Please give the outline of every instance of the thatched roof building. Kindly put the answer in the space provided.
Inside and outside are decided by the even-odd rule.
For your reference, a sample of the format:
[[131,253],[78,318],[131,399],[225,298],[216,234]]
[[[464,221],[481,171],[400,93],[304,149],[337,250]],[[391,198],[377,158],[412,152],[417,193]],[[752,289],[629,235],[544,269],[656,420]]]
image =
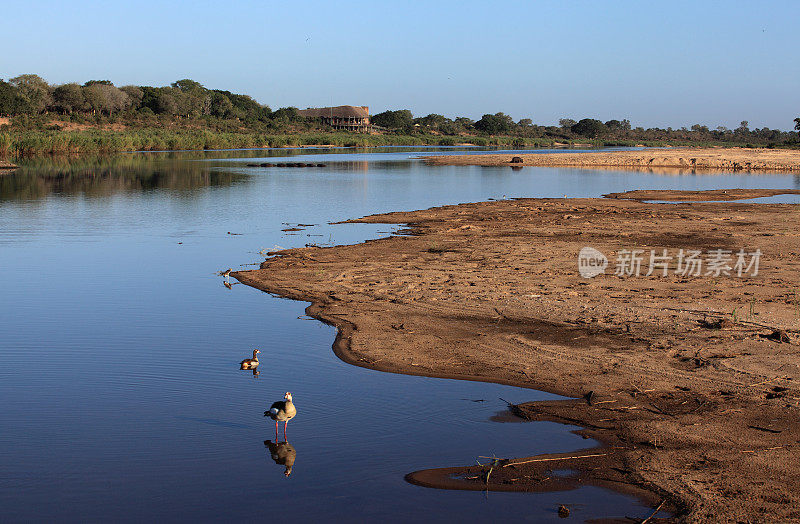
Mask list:
[[368,106],[347,106],[342,106],[318,108],[310,108],[298,111],[299,115],[308,118],[319,118],[325,123],[337,129],[344,129],[352,131],[363,132],[369,131],[369,110]]

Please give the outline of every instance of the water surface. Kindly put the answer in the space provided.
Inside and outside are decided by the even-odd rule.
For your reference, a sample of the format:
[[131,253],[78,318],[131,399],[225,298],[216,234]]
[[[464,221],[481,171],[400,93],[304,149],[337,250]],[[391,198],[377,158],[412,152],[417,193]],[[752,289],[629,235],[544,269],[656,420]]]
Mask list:
[[[592,445],[556,423],[499,423],[490,419],[505,406],[498,396],[516,402],[556,397],[535,391],[490,384],[387,374],[345,365],[331,351],[334,329],[303,316],[305,304],[281,299],[235,283],[229,291],[215,272],[227,268],[250,268],[264,258],[257,252],[316,243],[349,243],[386,235],[391,225],[331,225],[327,223],[373,213],[507,197],[592,196],[631,189],[799,188],[800,178],[787,175],[660,175],[625,172],[535,168],[429,167],[411,158],[431,149],[384,148],[375,150],[257,151],[118,155],[113,157],[27,161],[17,172],[0,177],[0,264],[4,277],[0,302],[0,505],[4,521],[262,520],[279,516],[288,521],[335,520],[557,520],[557,504],[570,504],[575,518],[646,516],[651,512],[631,498],[593,487],[553,494],[488,493],[433,490],[406,484],[404,474],[417,469],[470,464],[480,456],[509,457],[574,450]],[[274,426],[261,413],[286,391],[292,391],[300,414],[289,425],[289,440],[298,453],[291,477],[272,461],[263,441],[274,438]],[[327,163],[325,168],[246,167],[248,162],[272,162],[286,158]],[[239,371],[237,362],[261,348],[260,375]],[[281,231],[299,223],[316,225],[293,232]]]

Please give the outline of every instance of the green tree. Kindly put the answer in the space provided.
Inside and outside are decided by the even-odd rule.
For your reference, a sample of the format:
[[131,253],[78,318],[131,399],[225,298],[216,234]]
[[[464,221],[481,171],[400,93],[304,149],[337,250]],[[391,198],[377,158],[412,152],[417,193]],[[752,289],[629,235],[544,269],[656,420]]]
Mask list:
[[19,95],[26,101],[28,107],[33,113],[43,113],[52,102],[51,92],[49,84],[39,76],[34,74],[23,74],[9,80],[9,83],[18,90]]
[[4,81],[0,80],[0,115],[5,115],[10,116],[29,112],[30,110],[26,99],[22,97],[14,86]]
[[604,123],[599,120],[586,118],[579,121],[571,127],[572,132],[590,138],[597,138],[607,133],[609,128]]
[[227,97],[234,107],[227,118],[238,118],[244,120],[253,121],[258,120],[265,121],[272,117],[272,110],[267,106],[261,105],[249,96],[245,95],[235,94],[228,91],[214,90],[212,93],[212,100],[215,93],[223,95]]
[[115,85],[109,80],[89,80],[83,84],[83,87],[89,87],[93,85],[102,85],[111,86]]
[[189,79],[184,79],[173,82],[171,85],[173,92],[172,94],[175,99],[177,106],[177,114],[184,116],[197,116],[210,114],[210,109],[212,100],[208,90],[203,87],[199,82]]
[[76,111],[81,111],[84,106],[84,98],[83,91],[80,85],[76,83],[68,83],[56,87],[53,91],[53,99],[55,108],[64,113],[70,114]]
[[280,108],[272,113],[272,119],[284,122],[294,122],[300,120],[299,112],[298,108],[294,107],[288,107],[284,108]]
[[174,95],[169,90],[162,90],[158,94],[156,100],[156,113],[160,114],[175,115],[178,113],[178,103]]
[[205,91],[206,89],[199,82],[189,79],[183,79],[173,82],[170,86],[184,92]]
[[463,126],[448,119],[448,120],[439,125],[438,129],[442,134],[449,135],[457,135],[463,132],[464,130]]
[[749,122],[746,120],[742,121],[741,121],[740,125],[735,131],[736,133],[741,134],[745,134],[749,133]]
[[234,108],[233,104],[228,97],[221,93],[217,92],[213,92],[211,95],[210,106],[210,114],[220,118],[227,118],[231,116]]
[[133,109],[137,109],[141,107],[144,95],[144,91],[140,87],[133,85],[129,85],[118,88],[125,93],[129,99],[129,107]]
[[508,116],[501,112],[492,115],[490,114],[484,114],[481,119],[474,123],[475,128],[488,134],[501,134],[510,131],[514,125],[513,120]]
[[470,129],[474,127],[474,122],[475,121],[467,117],[457,117],[454,122],[459,125],[466,129]]
[[158,113],[158,99],[161,89],[149,86],[140,86],[142,93],[142,99],[139,108],[140,111],[147,109],[152,113]]
[[96,82],[82,89],[86,108],[93,113],[102,113],[111,114],[120,112],[127,108],[130,102],[129,97],[122,91],[112,85],[100,82]]
[[800,135],[800,117],[794,119],[795,124],[794,129],[798,131],[799,132],[798,134]]
[[452,122],[448,118],[438,114],[429,114],[429,115],[414,120],[414,122],[426,127],[434,129],[438,129],[449,122]]
[[632,128],[629,120],[625,119],[621,120],[618,120],[613,119],[605,122],[605,126],[609,128],[609,130],[617,132],[621,132],[628,131]]
[[413,120],[413,113],[409,110],[398,110],[394,111],[388,110],[381,113],[371,116],[371,123],[380,126],[392,129],[398,129],[407,127],[411,125]]
[[560,119],[559,120],[559,126],[563,129],[565,130],[570,129],[577,123],[575,120],[568,118],[562,118]]

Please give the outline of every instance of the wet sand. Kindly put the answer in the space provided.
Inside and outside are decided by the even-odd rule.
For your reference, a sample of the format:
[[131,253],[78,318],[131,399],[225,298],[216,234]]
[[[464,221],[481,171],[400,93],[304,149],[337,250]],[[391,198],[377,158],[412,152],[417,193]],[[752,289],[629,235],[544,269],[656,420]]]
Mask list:
[[[605,168],[665,168],[685,170],[744,171],[800,171],[800,150],[777,149],[721,148],[670,148],[668,149],[649,149],[633,151],[601,151],[575,153],[527,154],[448,155],[423,157],[426,163],[433,165],[525,166]],[[510,163],[513,157],[522,158],[522,163]]]
[[[530,403],[510,407],[517,415],[533,420],[550,420],[583,426],[582,434],[600,441],[605,447],[577,452],[560,461],[539,460],[559,457],[502,457],[488,477],[488,489],[565,489],[571,482],[603,485],[638,494],[656,505],[663,500],[686,522],[741,520],[782,522],[800,518],[800,336],[800,206],[791,204],[756,204],[729,202],[647,203],[620,196],[605,199],[522,199],[479,203],[369,216],[356,222],[408,224],[407,235],[346,246],[285,250],[266,260],[259,269],[231,274],[244,283],[285,297],[312,302],[308,314],[340,328],[333,349],[347,363],[384,371],[504,383],[566,395],[576,400]],[[733,252],[761,250],[758,274],[676,275],[678,250]],[[488,467],[431,464],[435,469],[409,473],[409,480],[424,486],[486,490]],[[578,252],[588,245],[608,256],[609,268],[595,278],[582,278],[578,271]],[[644,251],[641,275],[615,274],[617,258],[634,249]],[[647,199],[712,200],[713,194],[648,191]],[[645,277],[650,250],[675,258]],[[773,191],[728,190],[726,200],[770,195]],[[575,470],[574,478],[553,485],[551,470]]]

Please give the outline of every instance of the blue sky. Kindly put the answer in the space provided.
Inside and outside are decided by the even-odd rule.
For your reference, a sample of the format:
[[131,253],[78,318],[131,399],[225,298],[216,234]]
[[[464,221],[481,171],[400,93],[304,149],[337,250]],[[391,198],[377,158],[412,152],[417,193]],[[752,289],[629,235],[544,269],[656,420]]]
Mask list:
[[797,57],[796,25],[800,19],[800,1],[736,2],[563,1],[543,2],[404,1],[333,2],[205,1],[179,2],[19,1],[0,0],[0,79],[35,72],[53,84],[109,78],[116,84],[166,85],[180,78],[191,78],[207,86],[248,94],[273,108],[284,106],[369,105],[372,113],[408,107],[418,117],[432,112],[474,118],[501,110],[517,119],[528,117],[541,124],[554,124],[560,118],[630,119],[634,126],[687,127],[695,123],[735,127],[744,119],[753,127],[789,129],[800,112],[800,61]]

